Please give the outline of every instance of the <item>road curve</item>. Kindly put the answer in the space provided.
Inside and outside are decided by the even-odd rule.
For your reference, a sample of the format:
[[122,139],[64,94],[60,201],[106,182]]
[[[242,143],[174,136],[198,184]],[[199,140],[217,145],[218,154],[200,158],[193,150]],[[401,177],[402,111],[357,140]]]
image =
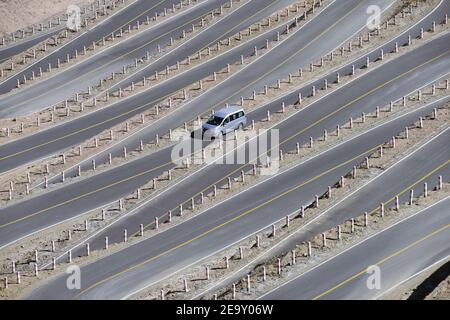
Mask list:
[[[317,59],[337,47],[348,38],[352,36],[365,25],[364,4],[373,3],[374,0],[365,0],[348,12],[349,7],[334,4],[329,7],[313,20],[315,23],[305,25],[278,46],[236,74],[206,93],[198,97],[172,113],[154,122],[144,133],[153,139],[156,133],[166,134],[168,130],[194,118],[198,115],[228,102],[232,103],[236,98],[245,93],[243,89],[250,91],[257,89],[264,84],[270,84],[292,72],[292,67],[289,62],[301,67]],[[146,91],[123,100],[106,108],[35,134],[31,136],[0,146],[0,172],[5,172],[24,164],[32,162],[78,144],[103,131],[149,108],[171,94],[191,83],[195,79],[200,79],[208,75],[211,70],[207,71],[196,68],[194,73],[184,73],[171,79],[169,85],[163,83]],[[388,7],[393,2],[386,0],[380,0],[379,4],[384,8]],[[339,36],[331,36],[329,30],[334,29]],[[349,0],[348,4],[351,8],[355,4]]]
[[[450,246],[448,245],[450,237],[450,197],[447,198],[413,215],[367,239],[363,240],[357,244],[300,276],[290,281],[261,297],[268,300],[331,299],[373,299],[410,277],[425,269],[435,263],[450,256]],[[378,266],[380,271],[381,288],[368,289],[367,282],[372,274],[366,271],[371,266]]]
[[6,93],[15,88],[18,79],[23,79],[24,74],[27,78],[31,78],[33,70],[36,75],[41,67],[43,71],[48,70],[48,64],[51,63],[53,67],[56,66],[58,57],[63,62],[66,58],[67,54],[73,55],[76,51],[81,52],[84,46],[89,47],[94,41],[96,42],[109,35],[113,32],[119,32],[121,28],[124,30],[138,21],[141,23],[145,22],[147,16],[154,16],[155,13],[160,13],[166,9],[171,8],[173,4],[179,3],[179,0],[138,0],[133,2],[129,5],[118,11],[107,19],[88,30],[82,33],[77,37],[60,48],[17,73],[8,78],[0,83],[0,94]]
[[162,279],[219,251],[283,218],[287,213],[297,211],[301,205],[309,205],[313,200],[315,195],[324,193],[328,185],[333,185],[341,175],[345,175],[352,167],[361,161],[381,144],[400,131],[406,126],[432,110],[424,108],[406,114],[330,149],[247,190],[218,204],[198,215],[187,220],[182,223],[152,237],[141,241],[117,252],[81,267],[82,281],[82,290],[67,290],[65,283],[65,275],[57,275],[31,293],[28,298],[39,299],[114,299],[126,297]]
[[[283,101],[288,105],[297,103],[299,92],[304,96],[308,96],[312,85],[319,89],[323,88],[324,79],[327,79],[328,83],[336,82],[336,71],[342,76],[350,74],[352,63],[357,68],[365,66],[366,54],[346,64],[346,65],[316,81],[299,89],[297,89],[276,99],[268,105],[263,106],[256,111],[251,112],[249,117],[256,121],[262,119],[266,116],[266,110],[270,110],[272,113],[278,111],[279,106]],[[77,166],[79,165],[82,171],[91,169],[91,164],[94,159],[97,164],[104,163],[107,161],[109,152],[114,156],[121,156],[124,146],[129,150],[133,150],[139,147],[140,141],[151,141],[156,133],[162,135],[163,131],[155,131],[150,125],[145,127],[126,138],[112,145],[105,150],[94,155],[85,160],[78,163],[64,172],[67,177],[75,177],[77,174]],[[425,30],[429,28],[433,21],[440,21],[445,18],[445,13],[450,13],[450,3],[442,1],[436,8],[420,21],[410,28],[391,40],[367,54],[372,61],[378,59],[381,48],[386,52],[394,51],[395,41],[401,45],[407,42],[408,35],[415,37],[419,33],[421,28]],[[256,39],[250,43],[249,49],[257,46],[264,45],[265,37],[261,37],[261,41]],[[49,182],[57,182],[61,179],[59,176],[49,177]],[[277,30],[274,30],[272,37],[276,35]]]
[[[88,86],[96,85],[99,80],[107,78],[113,72],[121,72],[123,65],[133,65],[135,60],[145,57],[147,51],[154,52],[159,44],[163,47],[169,42],[171,37],[177,38],[193,24],[197,23],[209,13],[227,2],[229,0],[208,0],[200,3],[185,10],[154,26],[118,43],[83,60],[71,67],[31,86],[0,99],[0,118],[11,118],[39,111],[69,98],[77,92],[85,91]],[[170,65],[176,64],[176,60],[171,60]],[[233,22],[237,24],[241,17]],[[165,66],[155,70],[161,71]]]
[[[337,123],[345,123],[349,117],[374,110],[376,105],[383,105],[396,100],[422,86],[434,78],[439,78],[450,72],[450,44],[450,34],[438,39],[380,67],[363,76],[359,80],[344,86],[303,110],[286,119],[276,128],[280,129],[280,139],[283,151],[293,150],[297,141],[303,144],[312,136],[321,136],[324,129],[334,128]],[[4,208],[0,210],[0,246],[5,245],[26,235],[93,209],[125,196],[157,175],[172,167],[170,148],[165,148],[163,153],[156,152],[107,171]],[[154,216],[165,212],[170,209],[167,204],[182,203],[198,193],[203,188],[211,188],[214,183],[233,173],[239,174],[239,169],[246,170],[245,165],[210,166],[193,177],[197,189],[193,189],[192,180],[186,180],[187,185],[179,184],[174,190],[173,198],[164,205],[159,203],[156,210],[146,211],[140,223],[153,220]]]
[[[376,214],[379,210],[380,203],[384,203],[386,209],[395,204],[395,196],[399,197],[400,204],[409,201],[409,190],[414,190],[415,197],[423,194],[423,183],[427,183],[431,190],[436,183],[438,175],[442,176],[444,181],[450,181],[450,149],[445,144],[450,138],[450,128],[446,128],[437,135],[405,157],[400,159],[385,171],[357,189],[347,194],[339,201],[309,221],[301,228],[252,261],[237,272],[223,279],[209,288],[205,292],[199,293],[196,299],[204,297],[206,293],[228,286],[242,278],[258,265],[273,257],[289,251],[299,243],[309,240],[318,234],[328,231],[334,227],[360,215],[365,212]],[[441,100],[429,104],[423,108],[429,111],[444,105],[450,101],[450,95]]]
[[[410,78],[405,77],[387,91],[381,90],[366,97],[360,96],[383,83],[383,81],[373,81],[382,75],[382,79],[396,78],[393,74],[387,74],[385,70],[392,69],[388,64],[385,69],[375,70],[359,80],[361,87],[351,84],[335,92],[313,104],[275,127],[280,130],[280,139],[291,139],[281,146],[285,152],[294,148],[296,142],[307,143],[310,136],[319,137],[323,134],[323,130],[332,130],[336,125],[345,123],[350,116],[356,116],[363,112],[373,111],[377,103],[386,103],[412,91],[420,84],[410,83],[408,79],[418,79],[415,75]],[[155,217],[160,217],[171,209],[175,215],[178,211],[177,206],[183,203],[187,205],[191,197],[198,197],[200,192],[208,192],[214,184],[225,184],[225,177],[230,175],[236,177],[240,174],[240,170],[249,170],[249,166],[241,165],[235,165],[219,166],[211,165],[196,172],[147,203],[143,205],[137,210],[133,210],[133,214],[108,227],[106,231],[100,233],[94,239],[90,239],[92,248],[101,248],[103,236],[108,236],[111,242],[121,241],[124,228],[132,233],[136,232],[140,223],[151,224]],[[156,168],[155,174],[172,167],[170,163],[170,148],[166,148],[159,153],[155,153],[142,159],[140,163],[135,165],[143,166],[149,170]],[[265,107],[254,114],[249,114],[250,119],[258,120],[265,117]],[[134,163],[129,165],[121,166],[116,170],[133,172]],[[416,74],[435,76],[418,69]],[[105,176],[114,176],[113,171],[108,171]],[[410,59],[412,67],[414,64],[414,55]],[[428,81],[428,76],[421,79]],[[347,98],[341,99],[336,96],[342,96]],[[336,113],[335,109],[343,109]],[[274,104],[278,109],[280,104]],[[310,110],[316,111],[312,115]],[[139,172],[146,171],[141,168]],[[273,112],[278,111],[274,107]],[[396,64],[395,60],[392,65]]]
[[65,27],[58,27],[38,34],[32,37],[31,36],[13,43],[11,43],[2,48],[0,45],[0,64],[12,57],[23,52],[41,42],[57,34],[65,29]]

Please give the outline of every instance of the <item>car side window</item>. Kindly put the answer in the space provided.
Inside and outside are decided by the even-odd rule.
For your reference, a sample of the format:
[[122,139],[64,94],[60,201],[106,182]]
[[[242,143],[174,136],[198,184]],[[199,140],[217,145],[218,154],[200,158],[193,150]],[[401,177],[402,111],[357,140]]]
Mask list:
[[242,111],[240,111],[238,115],[239,119],[240,118],[244,116],[244,112]]
[[223,123],[224,125],[229,123],[230,121],[230,117],[227,117],[224,121]]

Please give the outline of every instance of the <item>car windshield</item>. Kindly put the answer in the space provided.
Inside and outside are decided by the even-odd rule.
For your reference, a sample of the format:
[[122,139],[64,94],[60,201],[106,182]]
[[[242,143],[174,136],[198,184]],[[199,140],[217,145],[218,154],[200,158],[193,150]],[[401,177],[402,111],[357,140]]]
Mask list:
[[222,123],[223,119],[222,117],[215,116],[211,116],[207,122],[207,124],[211,125],[218,126]]

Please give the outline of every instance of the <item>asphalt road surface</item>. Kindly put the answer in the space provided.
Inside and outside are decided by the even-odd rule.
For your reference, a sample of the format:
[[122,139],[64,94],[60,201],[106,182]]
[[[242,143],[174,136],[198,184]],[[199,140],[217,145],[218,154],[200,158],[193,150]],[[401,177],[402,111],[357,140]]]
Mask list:
[[41,42],[57,34],[65,29],[65,25],[64,27],[60,27],[43,32],[36,35],[27,37],[24,40],[20,39],[15,42],[7,44],[4,48],[0,46],[0,64],[12,57],[23,52]]
[[[434,78],[440,78],[449,72],[450,48],[449,35],[434,40],[430,45],[423,46],[366,74],[358,80],[345,86],[285,120],[276,128],[280,129],[280,140],[284,151],[293,150],[297,141],[303,144],[309,140],[309,136],[320,136],[326,128],[335,128],[336,124],[345,122],[353,115],[373,111],[377,105],[383,105],[391,101],[396,100],[414,90]],[[166,148],[161,152],[156,152],[99,174],[45,193],[41,195],[4,208],[0,210],[0,245],[5,245],[24,236],[108,203],[129,194],[163,171],[174,166],[171,160],[170,148]],[[177,194],[157,210],[146,211],[141,223],[160,215],[162,210],[169,204],[185,202],[204,188],[210,188],[234,172],[245,169],[245,165],[221,165],[217,167],[210,167],[192,176],[194,180],[187,180],[188,185],[178,184],[174,190]]]
[[[398,284],[435,263],[450,256],[450,246],[448,245],[450,237],[450,197],[437,203],[365,240],[307,272],[261,297],[268,300],[321,299],[374,299]],[[372,284],[373,273],[366,270],[373,265],[379,268],[380,282],[381,286],[369,288],[368,283]]]
[[[324,11],[310,23],[301,28],[278,46],[276,50],[272,50],[239,72],[212,89],[189,102],[182,107],[155,122],[145,130],[145,134],[154,138],[156,133],[163,135],[170,129],[178,126],[211,109],[216,109],[227,102],[231,103],[241,96],[246,94],[243,89],[250,91],[260,89],[263,84],[270,84],[292,72],[292,64],[300,67],[304,66],[324,55],[358,32],[365,24],[365,4],[374,2],[368,0],[360,3],[356,7],[349,1],[350,10],[347,6],[333,4]],[[149,108],[166,97],[189,84],[196,78],[194,74],[188,72],[172,78],[169,82],[158,85],[144,92],[123,100],[106,108],[19,140],[0,146],[0,172],[5,172],[24,164],[32,162],[78,144],[103,131]],[[392,1],[380,0],[379,4],[385,8],[390,5]],[[210,74],[200,70],[201,74],[200,79]],[[199,72],[199,68],[195,68],[194,72]],[[331,28],[334,32],[328,32]]]
[[[409,191],[414,190],[415,197],[423,194],[423,183],[427,183],[431,191],[437,183],[439,174],[443,177],[443,181],[450,181],[450,151],[445,144],[450,138],[450,127],[441,132],[435,137],[406,157],[400,159],[388,169],[356,190],[346,195],[338,202],[307,223],[299,230],[242,268],[237,272],[223,279],[203,292],[198,294],[197,298],[201,298],[208,292],[213,292],[219,288],[228,286],[242,278],[256,266],[269,258],[291,250],[296,245],[311,238],[364,213],[378,214],[380,203],[384,203],[386,209],[395,205],[395,196],[399,196],[400,203],[409,202]],[[440,101],[431,103],[423,107],[429,112],[434,108],[450,101],[450,96]]]
[[173,4],[177,4],[180,0],[137,0],[121,10],[117,12],[108,19],[84,32],[74,39],[54,52],[50,54],[0,83],[0,94],[6,93],[16,87],[17,79],[23,79],[24,74],[27,78],[31,78],[33,70],[36,75],[41,67],[43,71],[48,70],[48,64],[51,63],[53,68],[56,66],[58,57],[63,62],[66,58],[67,54],[74,55],[75,51],[81,52],[84,46],[89,47],[94,41],[96,42],[104,37],[109,35],[113,32],[118,33],[120,29],[125,30],[131,25],[134,26],[139,21],[141,23],[145,22],[147,16],[153,17],[155,13],[161,13],[166,9],[171,8]]
[[62,274],[54,277],[31,293],[29,298],[38,299],[113,299],[124,298],[166,277],[219,251],[283,218],[286,214],[298,211],[301,205],[309,205],[316,195],[324,193],[328,185],[333,185],[337,180],[384,142],[430,110],[421,109],[379,126],[363,134],[330,149],[247,190],[223,202],[218,203],[208,210],[148,239],[139,242],[129,247],[81,267],[81,290],[68,290],[65,285],[66,275]]
[[[192,24],[196,23],[212,11],[229,0],[209,0],[194,6],[148,29],[93,55],[69,68],[45,80],[39,82],[12,95],[0,99],[0,118],[11,118],[42,110],[46,107],[51,106],[73,96],[77,92],[81,92],[86,90],[88,86],[95,85],[102,79],[107,78],[113,72],[121,72],[123,65],[133,65],[136,59],[140,59],[145,56],[147,51],[151,52],[155,51],[158,45],[164,46],[169,42],[171,37],[175,38],[180,37],[183,31],[188,29]],[[168,65],[174,65],[177,60],[173,59]],[[165,69],[163,65],[153,71]],[[239,17],[234,23],[241,21],[243,17]]]
[[[82,171],[91,170],[93,159],[98,164],[107,162],[109,152],[113,157],[118,156],[122,156],[124,146],[129,150],[133,150],[139,148],[140,140],[149,141],[153,140],[155,133],[160,135],[165,132],[161,130],[154,130],[152,123],[126,138],[117,142],[105,150],[96,154],[66,170],[64,174],[68,177],[72,177],[77,175],[77,166],[79,165]],[[450,12],[450,4],[447,2],[442,2],[438,7],[422,20],[412,27],[380,47],[367,54],[372,61],[378,60],[381,48],[386,52],[390,52],[394,50],[396,41],[400,46],[408,42],[408,35],[415,37],[419,34],[421,28],[428,29],[431,25],[432,21],[441,21],[444,17],[446,12]],[[333,72],[314,82],[309,86],[306,86],[281,96],[268,105],[263,106],[256,111],[250,113],[249,118],[256,121],[262,119],[266,116],[266,110],[270,110],[272,114],[278,110],[283,101],[286,105],[295,104],[298,100],[298,94],[301,93],[304,97],[311,94],[311,85],[315,85],[317,89],[322,89],[324,85],[324,79],[327,79],[328,83],[332,83],[336,81],[336,72]],[[352,63],[357,68],[365,67],[366,59],[365,55],[350,62],[337,70],[341,76],[348,75],[351,71]],[[261,38],[260,40],[256,39],[253,43],[249,43],[248,50],[252,51],[253,46],[264,46],[266,36]],[[48,180],[51,182],[60,182],[60,176],[58,175]],[[276,29],[271,36],[276,37]]]

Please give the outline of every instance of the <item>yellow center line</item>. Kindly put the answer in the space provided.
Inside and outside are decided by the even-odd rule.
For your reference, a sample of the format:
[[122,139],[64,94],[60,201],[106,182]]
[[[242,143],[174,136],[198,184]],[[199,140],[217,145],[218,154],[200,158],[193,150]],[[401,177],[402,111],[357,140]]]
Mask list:
[[[67,86],[72,83],[87,75],[94,74],[99,70],[103,68],[108,65],[111,65],[118,61],[124,57],[137,51],[155,42],[176,30],[187,25],[200,18],[201,17],[196,17],[192,19],[181,25],[177,25],[177,26],[162,34],[148,42],[147,42],[140,46],[130,51],[128,51],[124,54],[120,55],[114,59],[95,68],[86,73],[80,74],[79,76],[75,77],[69,81],[64,83],[49,90],[30,99],[28,99],[20,103],[15,104],[14,107],[18,108],[17,107],[38,99],[43,96]],[[202,18],[208,14],[205,14],[201,16]]]
[[[350,102],[341,107],[310,125],[304,128],[295,134],[284,140],[279,144],[283,144],[328,118],[329,117],[339,111],[349,106],[353,103],[358,101],[369,94],[373,92],[382,88],[393,81],[399,78],[408,74],[414,70],[431,62],[441,57],[449,52],[450,50],[447,50],[446,52],[425,62],[402,74],[382,84]],[[17,222],[22,221],[28,218],[55,208],[93,194],[124,182],[151,172],[168,165],[172,162],[167,162],[153,169],[148,170],[130,177],[123,180],[120,180],[111,184],[85,194],[83,194],[74,198],[41,210],[37,212],[23,217],[0,226],[0,229]],[[195,195],[197,195],[206,190],[210,188],[216,183],[224,179],[221,179],[212,184]],[[244,165],[234,171],[229,175],[233,174],[244,167]]]
[[[368,91],[364,94],[356,98],[323,117],[320,119],[305,127],[301,130],[282,141],[279,145],[282,145],[300,135],[341,111],[355,103],[361,100],[367,96],[382,88],[396,80],[414,71],[418,68],[423,66],[441,57],[449,52],[449,50],[443,54],[428,61],[386,82]],[[192,197],[198,196],[202,193],[209,189],[224,179],[222,178],[212,183],[198,192],[193,195]],[[230,173],[228,176],[230,176],[234,174],[246,166],[248,164],[244,164]],[[144,226],[144,230],[145,229],[152,225],[153,225],[154,221]],[[173,207],[171,210],[175,210],[181,204],[185,202],[185,201]],[[268,151],[264,152],[261,156],[271,151],[275,147],[271,147]],[[164,217],[165,213],[159,217],[160,218]],[[136,235],[139,232],[135,232],[132,236]]]
[[[111,32],[111,34],[115,33],[116,32],[124,27],[128,25],[133,21],[140,18],[141,17],[145,14],[150,11],[164,2],[168,1],[166,0],[162,0],[154,5],[133,18],[128,21],[122,25]],[[95,26],[94,28],[86,31],[87,32],[91,31],[95,29]],[[0,63],[1,63],[9,59],[4,59],[6,60],[0,61]],[[100,41],[99,39],[98,41],[94,41],[97,43],[101,42]],[[112,18],[112,17],[113,16],[109,17]]]
[[[444,231],[450,227],[450,223],[444,226],[423,237],[420,239],[403,248],[384,258],[372,265],[377,265],[379,266],[410,249],[425,241],[434,236]],[[367,273],[367,269],[370,265],[366,267],[366,268],[343,281],[333,287],[314,297],[312,300],[317,300],[341,287],[355,279],[356,279]]]
[[140,18],[147,13],[164,2],[168,1],[167,0],[164,0],[160,1],[153,6],[149,8],[133,18],[128,21],[122,25],[111,32],[112,33],[114,33],[118,31],[124,27],[130,24],[131,24],[131,22]]
[[[438,166],[427,174],[412,184],[405,188],[400,192],[396,195],[392,197],[382,204],[386,205],[393,201],[394,201],[397,196],[399,197],[405,193],[406,192],[410,190],[419,183],[431,176],[433,174],[441,169],[450,163],[450,160],[448,160]],[[378,209],[379,208],[374,208],[373,210],[368,213],[370,214],[374,214]]]
[[[76,130],[71,133],[66,134],[54,139],[49,140],[43,143],[25,149],[11,154],[6,156],[0,157],[0,161],[2,161],[12,157],[26,153],[45,146],[65,139],[75,135],[89,130],[102,125],[113,121],[122,117],[147,108],[155,103],[164,99],[171,96],[174,93],[172,92],[168,94],[157,98],[143,105],[131,109],[127,111],[102,121],[95,123],[92,125]],[[252,15],[231,29],[232,30],[237,29],[240,25],[244,23],[266,9],[270,5],[268,5]],[[206,47],[212,44],[223,35],[231,31],[227,29],[227,31],[205,46]],[[269,4],[271,5],[282,0],[276,0],[276,2]],[[135,97],[135,95],[129,97]]]
[[[277,195],[262,203],[237,215],[230,219],[204,232],[161,253],[153,257],[147,259],[133,266],[127,268],[100,281],[95,283],[78,294],[78,296],[105,282],[117,277],[125,273],[140,267],[163,256],[188,245],[189,244],[194,241],[204,237],[213,232],[233,222],[238,220],[263,207],[285,196],[290,193],[299,189],[327,174],[349,163],[350,163],[364,155],[369,153],[379,148],[382,145],[380,144],[342,163],[321,173],[314,177]],[[347,282],[351,280],[350,278]]]
[[45,212],[62,206],[96,193],[110,188],[122,183],[144,175],[151,172],[159,169],[167,165],[163,164],[156,167],[139,173],[121,180],[115,182],[100,188],[80,195],[73,198],[57,204],[51,206],[40,210],[36,212],[10,222],[0,225],[0,229],[1,229],[10,225],[30,218],[34,216]]
[[91,289],[126,272],[130,271],[146,264],[160,257],[176,250],[189,244],[194,241],[204,237],[213,232],[252,213],[260,208],[264,207],[277,200],[309,184],[315,181],[331,172],[336,170],[373,151],[379,148],[380,145],[377,145],[352,158],[345,161],[311,178],[300,184],[280,193],[277,195],[254,207],[245,211],[222,223],[202,233],[159,254],[143,261],[133,266],[131,266],[92,285],[79,293],[78,296]]

